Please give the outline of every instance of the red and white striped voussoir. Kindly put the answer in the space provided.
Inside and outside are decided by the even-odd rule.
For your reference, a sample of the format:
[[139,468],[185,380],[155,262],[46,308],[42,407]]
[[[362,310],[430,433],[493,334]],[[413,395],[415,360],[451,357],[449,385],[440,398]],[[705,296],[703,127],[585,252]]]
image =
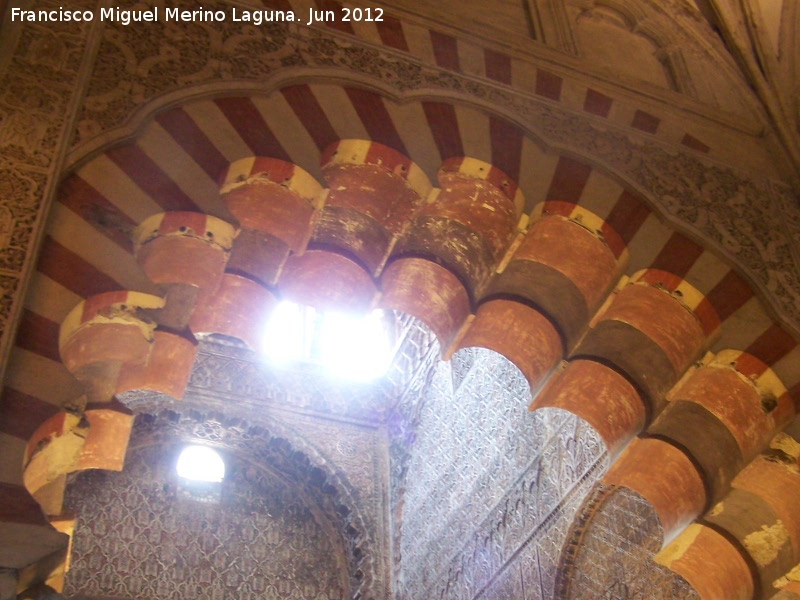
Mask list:
[[225,194],[240,186],[256,180],[265,180],[285,187],[312,204],[322,191],[322,185],[305,170],[295,164],[280,159],[260,156],[252,156],[232,162],[222,174],[219,181],[221,194]]
[[382,167],[405,179],[410,187],[421,197],[425,198],[430,192],[432,185],[426,174],[417,164],[404,154],[380,143],[366,140],[342,139],[328,146],[323,152],[320,159],[320,163],[324,171],[333,165],[346,164],[368,164]]
[[442,178],[440,174],[457,173],[467,176],[485,180],[494,186],[513,202],[518,216],[522,213],[524,206],[524,197],[517,183],[504,172],[491,164],[471,157],[452,157],[444,161],[439,168],[440,182]]

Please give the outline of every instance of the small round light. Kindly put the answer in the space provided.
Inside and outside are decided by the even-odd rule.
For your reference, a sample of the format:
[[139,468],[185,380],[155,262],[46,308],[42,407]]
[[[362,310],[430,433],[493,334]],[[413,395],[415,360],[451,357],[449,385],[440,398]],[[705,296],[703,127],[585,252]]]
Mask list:
[[220,454],[208,446],[202,446],[195,445],[184,448],[179,457],[176,468],[178,475],[183,478],[190,480],[216,483],[220,482],[224,479],[225,471],[225,464]]

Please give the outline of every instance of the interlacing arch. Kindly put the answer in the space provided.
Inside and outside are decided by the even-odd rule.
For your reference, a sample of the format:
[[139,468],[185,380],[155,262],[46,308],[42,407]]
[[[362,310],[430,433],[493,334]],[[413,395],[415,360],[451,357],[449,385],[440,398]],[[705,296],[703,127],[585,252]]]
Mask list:
[[[296,164],[268,157],[252,157],[231,162],[220,183],[221,199],[231,218],[186,211],[166,211],[141,220],[133,235],[135,258],[159,294],[122,290],[93,295],[80,302],[60,324],[58,352],[67,370],[83,385],[84,397],[73,407],[50,416],[28,437],[24,459],[24,487],[7,486],[18,514],[6,513],[2,520],[35,528],[26,565],[39,565],[29,584],[63,577],[66,535],[59,539],[39,517],[31,495],[51,514],[49,487],[67,472],[90,468],[121,469],[134,416],[115,396],[130,390],[145,389],[179,398],[183,395],[197,351],[197,336],[221,333],[258,349],[258,332],[279,298],[317,307],[363,312],[375,306],[409,314],[427,324],[439,339],[443,358],[464,347],[486,347],[517,365],[531,386],[533,410],[557,407],[581,417],[598,432],[614,462],[603,484],[630,489],[644,497],[658,515],[667,545],[654,559],[685,578],[703,597],[749,598],[800,562],[800,482],[798,442],[780,431],[794,419],[796,407],[772,368],[754,356],[738,350],[709,351],[722,322],[715,304],[682,276],[670,272],[667,259],[627,276],[630,235],[573,201],[550,197],[526,214],[518,185],[497,167],[470,157],[449,158],[439,167],[437,188],[411,159],[385,145],[363,140],[340,140],[322,153],[323,185]],[[766,523],[785,528],[772,554],[746,541]],[[570,547],[563,560],[566,569],[577,550]],[[760,519],[740,518],[755,506]]]

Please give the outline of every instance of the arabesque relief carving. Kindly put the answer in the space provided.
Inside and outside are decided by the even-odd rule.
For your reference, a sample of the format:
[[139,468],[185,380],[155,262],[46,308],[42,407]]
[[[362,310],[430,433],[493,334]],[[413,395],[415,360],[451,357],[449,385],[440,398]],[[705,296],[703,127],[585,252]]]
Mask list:
[[239,598],[283,597],[299,600],[344,600],[347,596],[347,576],[341,571],[342,550],[331,538],[326,518],[313,497],[306,497],[280,477],[254,465],[233,452],[225,452],[226,475],[218,503],[197,501],[180,497],[173,466],[180,443],[139,447],[130,452],[124,473],[83,472],[71,486],[66,500],[81,516],[73,542],[72,565],[65,594],[70,597],[77,593],[87,597],[112,595],[143,599],[172,597]]
[[[392,501],[402,503],[402,522],[394,543],[400,554],[395,556],[399,598],[535,598],[551,596],[559,552],[573,516],[606,463],[605,448],[597,435],[581,421],[558,409],[527,413],[528,384],[512,364],[490,351],[472,348],[458,352],[450,362],[440,362],[423,397],[411,439],[391,440],[392,486],[399,491]],[[510,588],[516,590],[511,596],[505,595]]]
[[[150,412],[138,415],[131,440],[132,469],[142,468],[135,449],[171,446],[187,441],[209,444],[235,456],[238,466],[266,464],[273,473],[296,486],[295,494],[300,492],[313,502],[324,519],[317,518],[330,536],[334,532],[341,544],[339,562],[343,561],[350,594],[360,593],[363,598],[375,600],[388,598],[387,567],[384,563],[382,524],[381,474],[375,470],[375,431],[335,424],[311,417],[259,416],[259,411],[238,405],[231,399],[223,414],[208,398],[189,395],[180,404],[156,399],[149,404]],[[126,475],[128,466],[121,476],[114,474],[98,475],[113,487],[117,485],[137,487],[137,473]],[[170,501],[169,490],[159,490],[156,497],[149,498],[159,504],[145,510],[168,509]],[[104,515],[112,518],[129,509],[136,521],[142,506],[126,505]],[[361,451],[346,457],[336,450],[341,440]],[[150,459],[162,480],[171,465]],[[71,486],[73,498],[82,498],[80,474]],[[88,494],[109,494],[105,483],[98,481]],[[109,575],[102,584],[107,595],[111,586],[124,585]],[[94,544],[93,552],[117,552],[101,542]],[[70,578],[76,577],[79,585],[81,574],[71,574]],[[115,575],[127,580],[124,572]],[[223,569],[219,572],[225,578],[227,571]],[[209,519],[220,519],[207,513]],[[147,593],[161,594],[156,589]],[[94,575],[84,574],[94,580]]]
[[[16,47],[0,45],[0,51],[13,54],[0,75],[0,203],[7,207],[11,214],[0,215],[0,275],[4,278],[0,308],[0,362],[4,365],[11,344],[10,333],[22,304],[21,294],[25,291],[27,278],[33,267],[30,261],[39,228],[43,227],[48,196],[58,176],[54,169],[69,133],[68,129],[73,113],[71,106],[77,90],[90,28],[87,24],[67,23],[25,23],[20,26]],[[74,8],[91,9],[95,3],[91,0],[76,0]],[[58,7],[58,3],[49,0],[35,3],[42,8]]]
[[555,591],[558,598],[613,598],[665,600],[669,598],[699,599],[697,592],[679,575],[651,560],[660,549],[663,533],[657,517],[650,504],[638,494],[627,489],[598,486],[582,508],[573,525],[564,551],[573,553],[563,572],[559,573]]

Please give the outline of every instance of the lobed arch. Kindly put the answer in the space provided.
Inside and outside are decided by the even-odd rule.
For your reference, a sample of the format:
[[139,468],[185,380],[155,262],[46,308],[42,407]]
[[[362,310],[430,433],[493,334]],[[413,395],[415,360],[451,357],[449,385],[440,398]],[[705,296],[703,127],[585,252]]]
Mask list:
[[[614,358],[604,357],[602,361],[595,361],[604,368],[608,368],[606,363],[610,363],[615,368],[609,368],[609,372],[608,377],[615,382],[614,383],[626,388],[626,394],[630,395],[631,402],[631,406],[635,406],[635,396],[639,394],[642,383],[636,381],[636,378],[629,373],[627,373],[625,368],[616,363]],[[686,254],[679,250],[680,248],[691,247],[692,243],[691,240],[687,241],[685,237],[678,236],[673,238],[673,235],[667,236],[669,240],[676,240],[672,242],[678,249],[662,254],[663,247],[655,252],[650,252],[653,262],[660,256],[662,256],[659,266],[663,267],[658,271],[669,272],[670,267],[677,270],[676,264],[680,264],[685,266],[685,263],[688,259]],[[580,161],[578,161],[567,157],[563,159],[558,159],[551,173],[551,183],[548,187],[548,191],[554,187],[552,182],[558,178],[555,173],[559,173],[559,169],[561,169],[560,181],[559,185],[564,186],[570,181],[574,181],[576,173],[586,177],[587,181],[593,172],[591,168],[588,169],[588,175],[585,163],[582,170]],[[467,298],[466,303],[462,302],[460,310],[463,317],[463,322],[455,323],[459,327],[451,326],[444,335],[439,331],[441,337],[446,338],[452,337],[452,339],[443,339],[442,346],[446,348],[455,348],[454,344],[458,335],[466,336],[469,335],[472,325],[463,331],[461,331],[462,327],[466,322],[468,318],[473,316],[472,314],[474,310],[480,307],[480,303],[476,302],[474,298]],[[545,205],[545,210],[549,211],[553,219],[559,218],[558,224],[568,228],[569,231],[577,231],[582,235],[587,228],[580,226],[576,224],[576,215],[572,213],[574,209],[570,208],[568,212],[563,212],[567,209],[559,204],[559,200],[566,200],[563,198],[559,199],[555,198],[545,199],[545,202],[551,202],[553,205],[548,208],[546,203]],[[605,296],[603,295],[612,290],[611,289],[616,282],[615,278],[611,277],[601,286],[602,292],[597,291],[598,297],[591,308],[587,308],[587,318],[595,309],[599,308],[599,300]],[[675,292],[686,282],[681,275],[688,274],[688,271],[680,275],[673,274],[675,277],[669,278],[669,282],[665,284],[665,281],[659,280],[657,283],[663,287],[671,285],[673,287],[668,291]],[[519,303],[524,305],[523,313],[524,312],[529,315],[534,314],[537,310],[542,308],[541,304],[543,302],[540,298],[526,303]],[[670,296],[660,289],[656,290],[658,294],[663,294],[663,296],[656,296],[661,300],[665,300],[669,297],[669,302],[675,302],[675,304],[666,304],[671,307],[679,306],[681,311],[686,312],[686,308],[683,303],[677,300],[675,295]],[[407,260],[426,260],[435,265],[434,261],[430,261],[432,249],[426,247],[424,252],[420,253],[420,256],[410,256],[411,252],[406,255],[405,256]],[[762,323],[765,324],[763,328],[753,332],[753,335],[750,340],[752,345],[756,343],[766,331],[770,329],[770,325],[765,325],[770,321],[767,317]],[[450,281],[449,283],[454,294],[457,294],[458,286],[463,284],[465,277],[464,275],[455,276],[455,281]],[[581,206],[582,194],[582,189],[575,198],[568,198],[563,204]],[[580,354],[572,357],[573,359],[584,360],[593,353],[600,352],[596,346],[591,351],[587,350]],[[625,188],[617,183],[617,187],[609,186],[618,192],[617,201],[627,191],[626,200],[631,194],[630,190],[626,190]],[[502,297],[505,292],[501,290],[495,290],[492,299],[498,301],[505,302],[509,301],[508,298]],[[710,286],[708,290],[696,289],[699,287],[689,282],[689,286],[699,292],[702,297],[706,292],[711,293],[715,287],[714,285],[708,284]],[[661,387],[664,389],[650,391],[650,395],[654,395],[666,393],[666,391],[669,387],[669,378]],[[738,274],[728,275],[728,271],[725,271],[716,282],[718,284],[727,277],[731,277],[731,281],[735,281],[737,277],[740,278]],[[416,316],[420,318],[428,317],[428,306],[416,307],[420,311]],[[613,451],[620,450],[622,445],[624,445],[624,441],[614,440],[608,445],[611,446]],[[549,313],[544,320],[552,325],[554,321],[558,324],[558,321],[549,312],[552,308],[544,311]],[[442,271],[439,268],[433,269],[442,275],[443,280],[448,278],[447,269],[442,267]],[[501,262],[498,258],[503,259],[500,255],[504,254],[509,249],[506,247],[503,252],[498,251],[498,255],[493,259],[497,265]],[[570,190],[568,186],[559,190],[563,194],[575,194],[574,190]],[[588,221],[591,217],[587,216],[593,212],[584,208],[584,212],[580,212]],[[543,369],[544,373],[549,373],[555,366],[556,361],[548,367]],[[562,372],[558,380],[554,380],[554,386],[556,381],[561,381],[562,385],[566,381]],[[642,285],[647,284],[654,288],[659,287],[652,282],[643,281]],[[652,419],[646,415],[637,417],[643,421],[649,421]],[[559,338],[558,344],[559,343],[563,344],[562,339],[565,337],[563,333],[559,335],[554,336]],[[699,350],[696,349],[688,353],[693,356],[696,357]],[[640,205],[636,203],[642,201],[636,197],[635,201],[631,201],[635,207]],[[580,337],[580,333],[575,333],[575,340],[571,343],[577,343],[577,341]],[[21,379],[16,379],[19,381],[26,376],[24,372],[18,372]],[[185,345],[185,340],[173,340],[177,343]],[[474,315],[475,321],[468,322],[471,324],[476,322],[480,315]],[[363,167],[366,165],[360,164],[356,161],[353,165]],[[782,355],[774,362],[778,362],[786,356]],[[472,335],[478,335],[479,331],[474,329]],[[622,288],[616,291],[616,295],[622,292],[624,288]],[[724,329],[726,325],[726,319],[722,319]],[[538,385],[531,385],[534,390],[538,389]],[[705,250],[700,249],[701,255],[705,255]],[[509,262],[513,260],[513,255],[509,255]],[[558,397],[559,393],[555,392],[549,392]],[[781,333],[773,332],[776,336],[780,337]],[[396,159],[403,163],[403,157]],[[79,166],[81,161],[76,161],[75,164]],[[481,177],[472,177],[475,179],[481,180]],[[146,308],[154,309],[157,307],[151,306]],[[614,209],[609,209],[609,216]],[[631,209],[635,214],[638,209]],[[710,255],[705,258],[713,260]],[[733,323],[728,323],[729,326],[734,327]],[[44,349],[44,344],[38,348],[40,349]],[[571,202],[568,200],[577,200],[577,202]],[[780,342],[786,347],[786,342]],[[689,367],[688,363],[683,367],[685,368]],[[649,218],[649,211],[645,219]],[[655,222],[661,221],[657,217]],[[518,291],[511,295],[518,295]],[[480,296],[476,292],[473,296]],[[759,309],[759,313],[763,312],[763,309]],[[578,364],[574,360],[571,364]],[[493,145],[489,144],[489,148],[491,149]],[[658,411],[650,409],[653,413]],[[679,312],[683,316],[687,316],[682,313],[684,312]],[[635,385],[631,385],[631,380],[632,380]],[[601,184],[599,188],[603,188],[603,184]],[[388,267],[393,263],[387,263]],[[699,345],[704,346],[705,342],[704,342]],[[558,191],[558,184],[555,187]],[[528,316],[522,319],[527,320]],[[674,376],[680,373],[673,373]],[[481,182],[480,186],[485,186]],[[476,284],[476,288],[481,286]],[[730,313],[729,318],[734,313]],[[627,388],[632,388],[632,392]],[[687,290],[684,286],[683,291]],[[31,351],[30,347],[26,350]],[[82,411],[79,410],[76,412],[80,413]],[[145,123],[146,119],[141,122]],[[605,244],[608,240],[603,241]],[[92,297],[95,295],[91,295],[88,297]],[[30,328],[27,332],[31,332]],[[765,344],[761,341],[761,345]],[[50,352],[52,356],[52,348]],[[626,435],[630,435],[629,431]],[[80,170],[80,165],[77,170]],[[633,282],[631,286],[635,285]],[[709,331],[705,333],[712,333]],[[794,382],[789,381],[790,384]],[[696,314],[695,317],[699,318]],[[35,314],[35,311],[31,311]],[[463,341],[464,337],[461,338]],[[667,242],[665,242],[666,247]],[[791,351],[790,349],[787,353]],[[50,447],[55,448],[55,446]]]

